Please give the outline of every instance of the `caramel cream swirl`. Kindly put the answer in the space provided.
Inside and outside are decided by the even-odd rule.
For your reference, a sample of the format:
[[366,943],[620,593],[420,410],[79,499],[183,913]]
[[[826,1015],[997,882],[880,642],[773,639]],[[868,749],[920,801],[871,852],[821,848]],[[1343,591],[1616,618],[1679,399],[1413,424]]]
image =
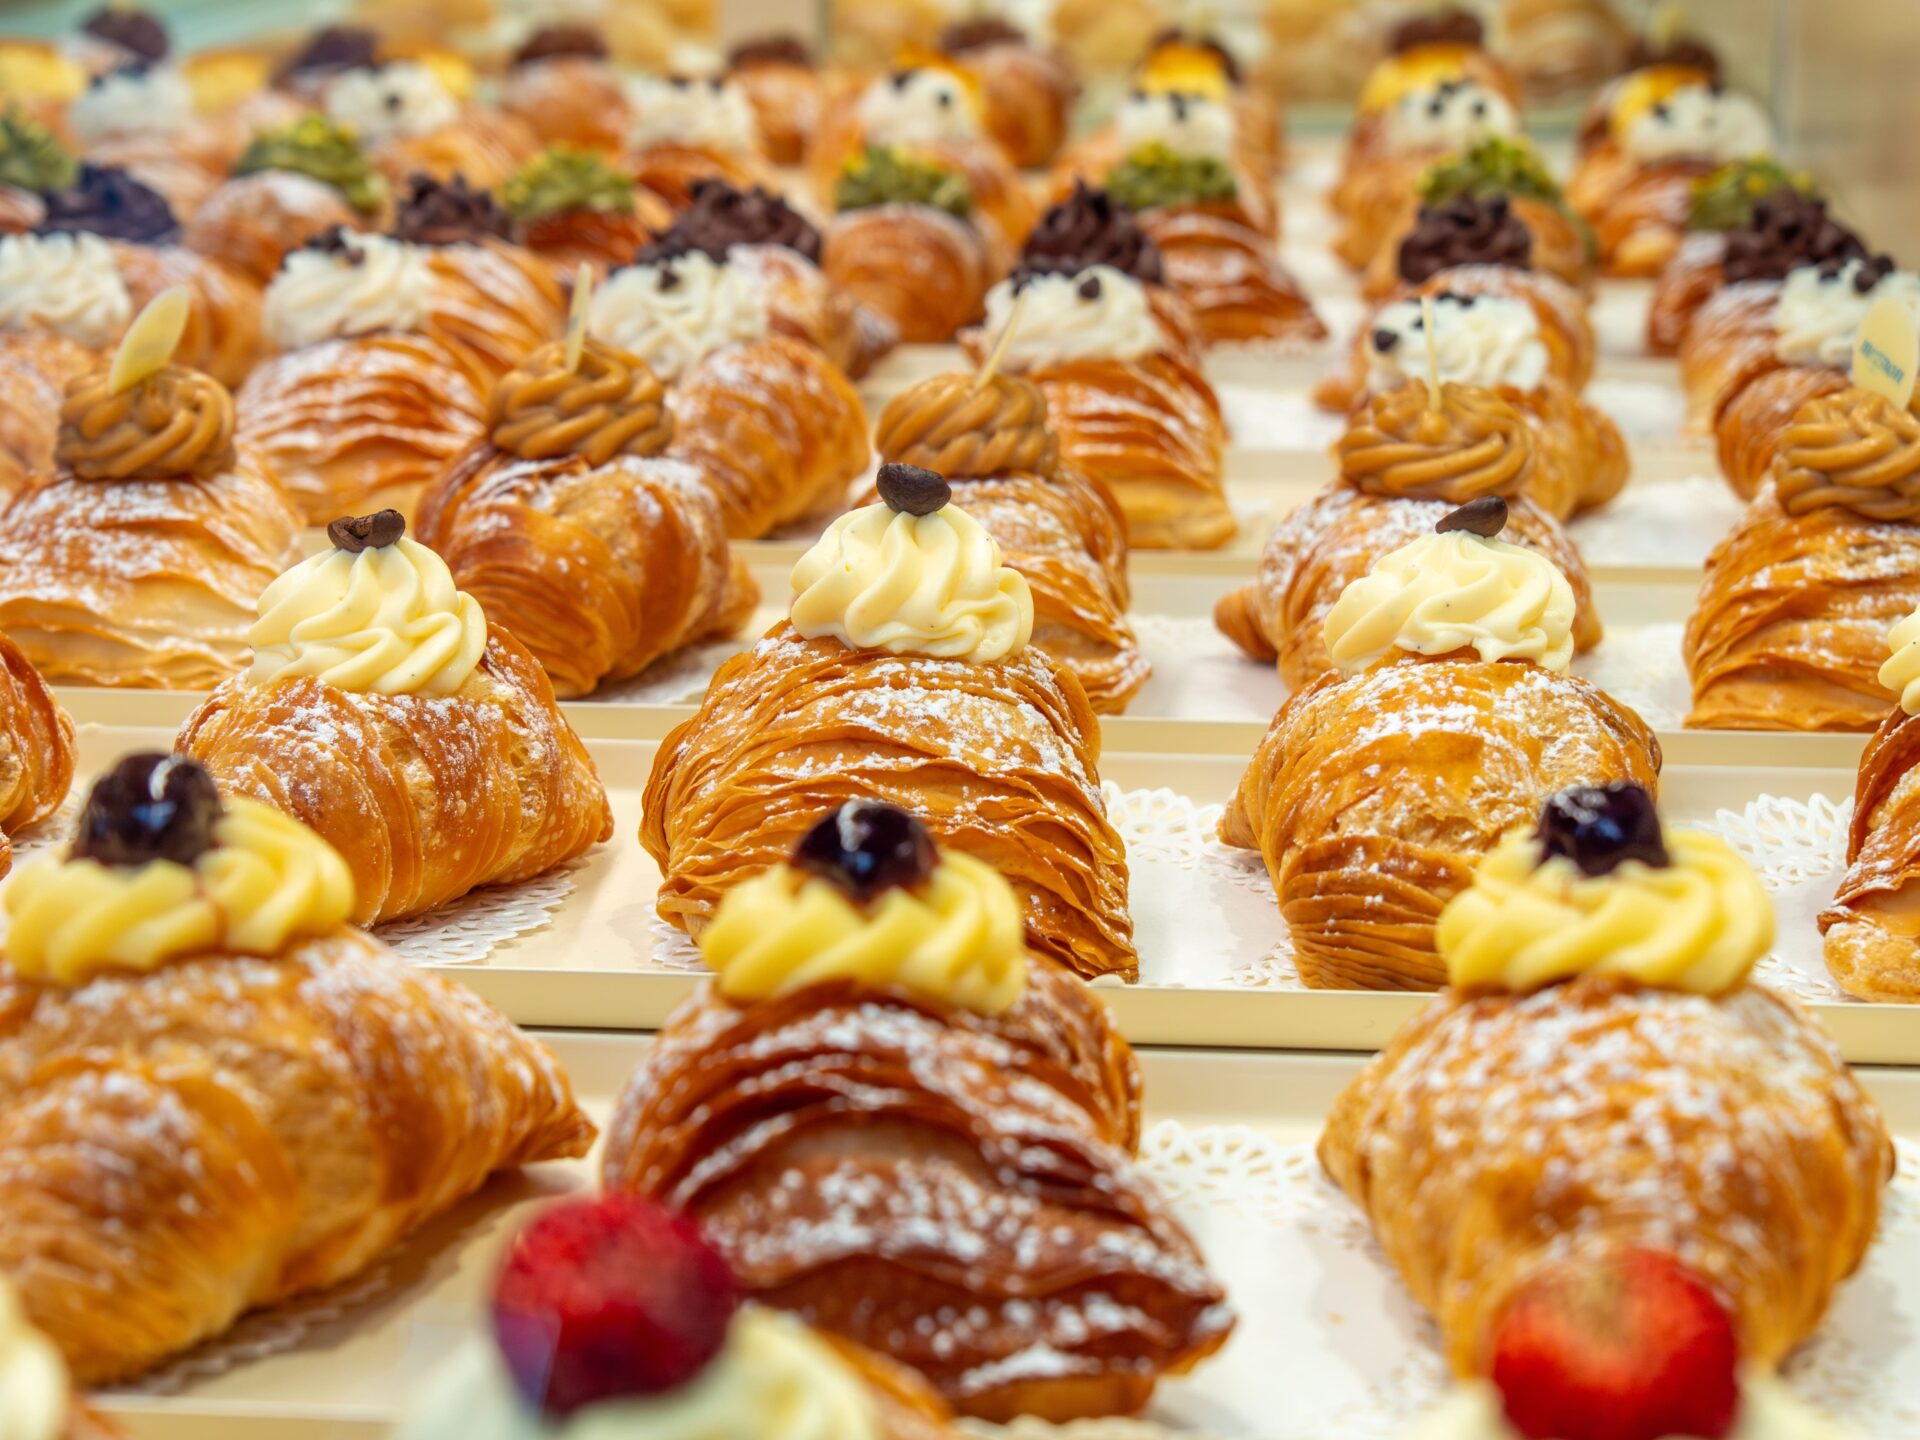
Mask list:
[[674,420],[666,407],[664,387],[644,361],[609,344],[587,339],[574,370],[566,367],[566,342],[553,342],[539,348],[495,386],[490,402],[489,429],[496,447],[528,461],[577,456],[598,468],[620,455],[647,457],[661,454],[673,438]]
[[62,405],[56,457],[62,466],[83,480],[122,480],[140,478],[173,478],[216,473],[232,463],[235,414],[231,394],[208,374],[170,364],[116,395],[109,392],[109,369],[104,366],[77,377],[68,387]]
[[1783,437],[1775,460],[1774,481],[1779,502],[1790,515],[1803,515],[1827,506],[1844,506],[1868,518],[1881,521],[1920,521],[1920,419],[1871,391],[1850,388],[1803,403]]
[[326,936],[346,924],[354,902],[353,882],[342,856],[310,829],[273,809],[243,797],[225,797],[211,847],[190,865],[157,859],[135,867],[109,866],[94,860],[49,857],[26,867],[4,893],[7,962],[21,976],[73,987],[109,970],[148,972],[172,960],[215,951],[274,957],[299,938]]
[[876,430],[876,448],[883,460],[926,468],[950,479],[978,479],[1017,474],[1052,475],[1058,464],[1058,438],[1048,426],[1046,400],[1039,387],[1027,379],[1002,373],[979,385],[974,375],[957,372],[933,377],[897,394],[881,414]]
[[1410,385],[1372,394],[1336,447],[1343,476],[1354,487],[1369,495],[1444,501],[1457,506],[1489,494],[1507,499],[1522,492],[1535,456],[1531,429],[1516,409],[1491,390],[1448,383],[1441,386],[1442,406],[1435,408],[1424,385]]

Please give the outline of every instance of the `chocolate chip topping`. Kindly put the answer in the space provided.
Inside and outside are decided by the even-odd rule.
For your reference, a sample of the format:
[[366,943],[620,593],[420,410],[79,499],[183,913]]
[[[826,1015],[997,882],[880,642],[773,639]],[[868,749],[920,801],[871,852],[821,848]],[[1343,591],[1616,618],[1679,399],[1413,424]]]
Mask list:
[[331,544],[339,550],[358,555],[368,548],[385,548],[395,545],[405,536],[406,524],[403,514],[396,509],[386,509],[371,515],[337,518],[328,524],[326,533]]
[[798,843],[791,864],[830,882],[853,900],[867,903],[886,889],[919,886],[931,877],[938,858],[931,834],[921,821],[903,809],[879,801],[857,800],[846,803],[814,825]]
[[1636,37],[1628,53],[1626,68],[1631,71],[1658,65],[1690,68],[1703,72],[1711,85],[1722,83],[1723,69],[1721,58],[1711,45],[1694,36],[1678,36],[1664,45],[1656,45],[1642,34]]
[[1755,202],[1749,225],[1726,233],[1722,267],[1728,284],[1749,280],[1780,280],[1795,268],[1807,265],[1843,264],[1850,259],[1868,259],[1866,247],[1857,235],[1831,218],[1824,200],[1812,198],[1790,188],[1779,189]]
[[815,58],[809,46],[795,34],[754,37],[735,46],[728,53],[727,64],[728,70],[746,68],[756,65],[786,64],[811,69],[815,64]]
[[1509,519],[1509,506],[1505,499],[1494,494],[1474,499],[1449,512],[1435,524],[1436,534],[1462,531],[1487,539],[1496,538],[1504,529]]
[[724,263],[729,252],[735,245],[774,245],[790,249],[818,265],[822,254],[822,239],[817,229],[781,197],[757,186],[743,191],[722,179],[696,181],[692,189],[692,202],[667,231],[636,254],[633,264],[664,264],[695,251],[706,254],[717,263]]
[[304,250],[335,256],[348,265],[357,266],[364,263],[365,253],[351,243],[351,237],[357,233],[347,226],[335,225],[313,235],[297,248],[288,251],[281,261],[283,269],[290,257]]
[[[1897,269],[1894,260],[1887,254],[1861,258],[1850,283],[1857,294],[1866,295]],[[1833,257],[1820,264],[1819,273],[1824,280],[1836,279],[1843,273],[1849,261],[1849,257]]]
[[1231,85],[1240,85],[1242,74],[1238,61],[1230,49],[1215,35],[1209,33],[1189,34],[1176,25],[1161,30],[1150,42],[1148,48],[1149,54],[1172,45],[1182,44],[1209,52],[1220,62],[1223,74]]
[[179,237],[180,226],[165,198],[123,169],[83,164],[76,185],[45,195],[45,214],[37,233],[77,232],[95,234],[107,239],[155,245],[170,243]]
[[1440,205],[1422,206],[1415,226],[1402,242],[1398,254],[1398,274],[1410,284],[1421,284],[1435,274],[1461,265],[1488,264],[1523,270],[1531,267],[1533,236],[1514,210],[1509,196],[1500,192],[1481,198],[1465,192]]
[[894,511],[919,516],[929,515],[943,508],[951,500],[951,489],[947,481],[936,472],[912,465],[895,462],[881,465],[877,477],[877,489],[883,501]]
[[1026,45],[1025,32],[999,16],[984,15],[950,25],[940,36],[939,47],[945,53],[956,56],[995,45]]
[[149,64],[164,61],[170,52],[170,38],[165,24],[148,11],[104,6],[92,14],[80,27],[84,33],[121,49]]
[[1030,234],[1012,278],[1016,289],[1039,276],[1055,274],[1072,276],[1097,265],[1108,266],[1145,283],[1158,284],[1165,278],[1162,253],[1129,209],[1116,203],[1105,190],[1092,188],[1077,180],[1072,195],[1049,209]]
[[275,77],[281,83],[297,78],[321,76],[354,69],[373,68],[377,62],[378,42],[373,30],[352,26],[330,26],[315,32],[305,45],[285,61]]
[[545,26],[537,30],[521,45],[512,58],[512,65],[516,67],[548,59],[572,57],[606,60],[610,52],[604,36],[594,27],[576,23],[563,23]]
[[457,174],[447,183],[424,174],[415,174],[409,182],[410,190],[396,212],[391,234],[400,240],[432,247],[474,242],[485,238],[512,239],[512,220],[490,190],[472,188],[463,175]]
[[1479,47],[1484,44],[1484,25],[1478,17],[1464,8],[1453,7],[1410,18],[1392,30],[1388,45],[1389,53],[1398,55],[1422,46],[1447,44]]
[[197,761],[172,754],[146,753],[126,756],[94,784],[77,823],[69,854],[72,860],[91,860],[104,865],[136,867],[161,859],[188,866],[215,846],[214,830],[221,815],[220,795],[211,776]]
[[1655,801],[1645,788],[1632,782],[1619,781],[1600,786],[1575,786],[1547,798],[1536,832],[1544,860],[1558,856],[1569,859],[1583,874],[1593,878],[1606,875],[1628,860],[1637,860],[1653,868],[1665,868],[1673,862],[1665,846]]

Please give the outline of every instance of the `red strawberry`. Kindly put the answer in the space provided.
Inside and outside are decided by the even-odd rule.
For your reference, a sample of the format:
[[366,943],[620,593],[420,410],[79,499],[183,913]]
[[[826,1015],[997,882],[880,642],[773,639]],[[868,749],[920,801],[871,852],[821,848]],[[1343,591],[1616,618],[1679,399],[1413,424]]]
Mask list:
[[493,1330],[510,1373],[528,1402],[552,1417],[564,1417],[598,1400],[663,1393],[686,1384],[705,1369],[722,1347],[740,1299],[726,1262],[703,1240],[694,1224],[636,1196],[610,1194],[561,1204],[540,1215],[518,1238],[497,1281],[493,1304]]
[[1550,1269],[1522,1286],[1503,1311],[1493,1338],[1492,1379],[1502,1394],[1508,1419],[1526,1440],[1662,1440],[1674,1436],[1721,1440],[1731,1432],[1739,1411],[1738,1345],[1730,1316],[1707,1287],[1672,1256],[1650,1251],[1633,1251],[1600,1259],[1578,1260]]

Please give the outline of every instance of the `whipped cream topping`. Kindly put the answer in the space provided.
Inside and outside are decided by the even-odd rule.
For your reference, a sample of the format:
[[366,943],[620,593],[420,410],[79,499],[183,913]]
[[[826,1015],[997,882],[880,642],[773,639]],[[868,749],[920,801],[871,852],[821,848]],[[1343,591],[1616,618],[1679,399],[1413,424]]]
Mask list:
[[436,294],[436,280],[428,255],[422,248],[386,236],[345,232],[340,239],[344,250],[308,248],[290,254],[266,291],[262,324],[269,342],[280,350],[296,349],[334,338],[385,331],[410,332],[419,330],[430,317]]
[[99,76],[69,106],[66,119],[75,141],[84,146],[120,137],[148,134],[179,134],[195,121],[195,107],[191,88],[178,70],[171,66],[157,65],[149,68],[129,67]]
[[329,85],[325,97],[326,114],[337,124],[351,128],[362,141],[369,144],[420,137],[451,126],[460,118],[459,102],[436,73],[426,66],[413,61],[398,61],[381,66],[347,71]]
[[999,545],[977,521],[952,504],[918,517],[878,503],[841,515],[792,570],[791,624],[806,639],[834,636],[850,647],[979,663],[996,661],[1020,652],[1030,640],[1034,621],[1033,600],[1025,577],[1005,566]]
[[66,1434],[71,1404],[71,1383],[63,1358],[53,1344],[31,1326],[12,1287],[0,1278],[0,1399],[0,1440],[59,1440]]
[[691,1383],[662,1395],[605,1401],[582,1408],[563,1420],[546,1420],[526,1407],[490,1340],[476,1337],[463,1346],[446,1368],[429,1383],[416,1410],[396,1431],[396,1440],[744,1440],[884,1440],[877,1404],[858,1374],[828,1344],[795,1318],[750,1304],[740,1312],[718,1357]]
[[279,576],[260,596],[258,619],[248,637],[255,650],[248,678],[257,686],[296,676],[311,676],[341,689],[362,694],[447,696],[458,691],[480,663],[488,639],[487,620],[478,602],[457,588],[449,567],[435,551],[404,537],[391,546],[370,546],[356,554],[338,549],[314,555]]
[[1774,148],[1772,124],[1759,104],[1747,95],[1696,84],[1683,86],[1635,116],[1619,139],[1626,156],[1642,164],[1677,158],[1694,158],[1721,164],[1766,154]]
[[1892,295],[1920,319],[1920,275],[1897,269],[1863,292],[1856,283],[1862,262],[1849,259],[1836,273],[1825,274],[1820,266],[1801,266],[1787,275],[1774,315],[1776,356],[1788,364],[1846,367],[1850,362],[1858,329],[1870,308],[1881,298]]
[[928,67],[903,71],[874,80],[862,95],[857,114],[866,144],[879,146],[903,146],[964,142],[980,137],[982,130],[974,99],[960,79],[946,70]]
[[1072,275],[1050,274],[1031,277],[1017,293],[1012,281],[1000,281],[989,293],[986,304],[985,334],[998,337],[1011,319],[1017,299],[1023,295],[1020,323],[1001,361],[1011,371],[1042,368],[1082,359],[1135,360],[1164,349],[1164,337],[1154,317],[1146,289],[1138,280],[1110,266],[1096,265]]
[[716,262],[697,250],[659,264],[629,266],[615,271],[592,296],[587,329],[592,337],[642,359],[661,380],[674,381],[708,355],[728,345],[764,338],[771,322],[762,290],[742,267]]
[[1510,387],[1526,392],[1537,388],[1547,376],[1549,358],[1535,310],[1525,301],[1507,296],[1463,296],[1446,293],[1434,298],[1434,333],[1428,335],[1418,299],[1401,300],[1385,307],[1371,321],[1369,388],[1378,392],[1428,379],[1428,348],[1434,349],[1441,381],[1490,389]]
[[1879,683],[1896,694],[1901,709],[1909,715],[1920,714],[1920,609],[1898,623],[1890,630],[1888,638],[1891,655],[1878,672]]
[[[1777,1378],[1755,1369],[1743,1376],[1741,1411],[1728,1440],[1854,1440],[1853,1434],[1801,1403]],[[1406,1440],[1524,1440],[1506,1418],[1498,1391],[1490,1382],[1474,1381],[1460,1387],[1412,1429]],[[1697,1437],[1673,1436],[1665,1440],[1697,1440]]]
[[1145,146],[1158,144],[1180,157],[1231,161],[1233,154],[1236,127],[1233,109],[1218,100],[1190,93],[1133,91],[1117,110],[1114,123],[1119,153],[1129,156]]
[[1424,535],[1379,559],[1367,574],[1349,583],[1326,616],[1323,633],[1332,660],[1345,673],[1361,671],[1396,650],[1437,657],[1469,649],[1485,661],[1526,660],[1563,674],[1571,664],[1575,602],[1568,580],[1550,560],[1533,549],[1460,531]]
[[643,150],[654,146],[675,145],[731,153],[753,153],[761,147],[755,113],[745,91],[731,82],[707,78],[641,76],[628,81],[625,88],[633,114],[625,139],[631,147]]
[[1389,149],[1397,153],[1427,151],[1464,152],[1488,138],[1510,138],[1519,132],[1518,115],[1507,98],[1471,80],[1447,80],[1403,94],[1385,113],[1385,135]]
[[132,300],[109,244],[96,234],[62,232],[46,235],[24,234],[0,236],[0,330],[52,329],[79,344],[98,349],[112,344],[128,326],[133,314]]

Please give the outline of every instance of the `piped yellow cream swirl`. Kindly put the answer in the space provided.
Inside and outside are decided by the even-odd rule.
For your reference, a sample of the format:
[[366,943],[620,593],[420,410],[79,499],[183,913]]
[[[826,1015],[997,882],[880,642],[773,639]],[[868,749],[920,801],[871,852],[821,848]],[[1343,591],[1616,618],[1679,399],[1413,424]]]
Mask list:
[[0,1402],[0,1440],[60,1440],[67,1432],[71,1402],[71,1382],[65,1363],[58,1349],[31,1325],[15,1292],[5,1279],[0,1279]]
[[1888,637],[1891,655],[1878,672],[1879,684],[1896,693],[1901,710],[1910,715],[1920,714],[1920,609],[1900,622],[1890,630]]
[[1000,660],[1023,650],[1031,638],[1035,610],[1026,578],[1005,565],[999,545],[981,525],[952,504],[920,517],[876,503],[841,516],[793,568],[791,622],[806,639],[834,636],[851,647],[982,663]]
[[1437,945],[1454,987],[1526,993],[1582,974],[1614,975],[1663,988],[1716,996],[1738,986],[1773,943],[1773,907],[1754,872],[1722,839],[1700,832],[1666,829],[1663,837],[1671,863],[1663,867],[1627,859],[1606,875],[1588,876],[1562,855],[1543,860],[1541,843],[1531,828],[1510,832],[1478,866],[1471,886],[1448,903],[1436,926]]
[[717,975],[720,992],[736,1003],[770,999],[819,984],[845,979],[873,989],[897,988],[990,1016],[1006,1012],[1024,992],[1028,970],[1023,911],[1009,884],[993,868],[967,854],[944,852],[924,886],[890,888],[863,907],[827,881],[786,865],[771,869],[730,891],[701,940],[702,956]]
[[254,654],[249,676],[256,685],[287,677],[312,676],[346,691],[365,694],[446,696],[457,692],[480,663],[487,641],[487,620],[478,602],[457,588],[448,566],[435,551],[404,537],[391,546],[372,546],[356,554],[338,549],[311,557],[275,579],[260,596],[258,620],[249,634]]
[[5,891],[3,904],[9,923],[4,952],[11,969],[22,976],[72,987],[108,970],[149,972],[172,960],[213,951],[273,957],[296,939],[326,935],[345,925],[354,903],[353,883],[343,857],[309,828],[253,800],[228,796],[214,830],[215,844],[190,865],[157,859],[135,867],[109,866],[94,860],[49,857],[24,868]]
[[1471,649],[1484,660],[1522,659],[1562,673],[1571,665],[1575,603],[1569,581],[1547,557],[1521,546],[1460,531],[1425,535],[1382,557],[1368,574],[1349,583],[1325,619],[1323,634],[1332,660],[1343,672],[1357,672],[1396,650],[1430,657]]

